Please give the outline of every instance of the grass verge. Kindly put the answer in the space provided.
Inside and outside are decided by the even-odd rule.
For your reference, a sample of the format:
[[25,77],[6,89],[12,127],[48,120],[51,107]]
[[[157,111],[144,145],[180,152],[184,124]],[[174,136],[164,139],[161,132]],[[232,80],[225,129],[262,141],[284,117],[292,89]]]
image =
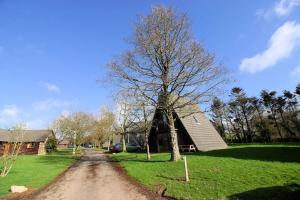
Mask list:
[[180,199],[296,199],[300,197],[300,145],[289,145],[279,144],[277,145],[240,145],[221,150],[199,153],[192,153],[186,154],[187,158],[190,177],[190,183],[184,182],[184,166],[183,161],[175,162],[169,162],[170,155],[166,153],[152,154],[152,161],[146,161],[146,154],[140,153],[122,153],[113,155],[113,159],[117,161],[124,167],[128,174],[147,187],[151,189],[155,189],[159,186],[167,188],[166,195]]
[[72,156],[72,151],[68,150],[60,150],[50,154],[42,156],[34,155],[20,155],[14,165],[9,174],[5,177],[0,177],[0,197],[5,195],[9,193],[10,187],[12,185],[21,185],[25,186],[29,188],[37,189],[44,186],[51,181],[62,172],[75,162],[76,158],[75,156]]

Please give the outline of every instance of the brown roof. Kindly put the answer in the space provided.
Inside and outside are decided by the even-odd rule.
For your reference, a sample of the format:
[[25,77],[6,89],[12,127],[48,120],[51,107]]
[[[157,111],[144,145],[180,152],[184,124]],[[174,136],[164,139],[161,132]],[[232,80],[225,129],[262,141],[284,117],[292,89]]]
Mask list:
[[[209,120],[202,111],[200,111],[199,107],[196,105],[190,105],[188,106],[183,107],[185,108],[176,109],[175,112],[193,141],[199,151],[206,151],[218,149],[222,149],[227,147],[227,145]],[[192,114],[189,113],[194,113]]]
[[0,129],[0,141],[3,142],[12,142],[20,140],[20,137],[22,137],[22,141],[25,142],[44,142],[49,136],[53,135],[53,131],[51,130],[27,130],[21,131],[24,133],[20,135],[15,132],[8,130]]
[[69,139],[63,139],[63,140],[58,143],[58,144],[65,145],[69,145],[71,143]]
[[177,102],[177,106],[187,104],[183,107],[175,109],[175,113],[178,117],[181,122],[195,145],[199,151],[206,151],[226,148],[227,145],[209,120],[205,115],[200,109],[199,106],[190,102],[185,98],[181,97]]

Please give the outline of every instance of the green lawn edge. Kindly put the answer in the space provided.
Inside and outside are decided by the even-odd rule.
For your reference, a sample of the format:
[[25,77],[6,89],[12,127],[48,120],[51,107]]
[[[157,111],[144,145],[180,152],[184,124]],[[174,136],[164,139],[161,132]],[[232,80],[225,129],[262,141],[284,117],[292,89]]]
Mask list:
[[73,156],[71,150],[67,149],[68,150],[59,150],[55,152],[45,155],[20,155],[17,159],[10,172],[6,177],[0,177],[0,198],[10,193],[10,189],[11,185],[20,185],[25,186],[31,189],[38,189],[48,184],[69,167],[79,158],[74,156]]
[[294,199],[300,196],[300,144],[271,144],[264,145],[260,144],[248,145],[235,145],[223,150],[218,150],[200,153],[186,153],[191,183],[184,182],[184,166],[183,161],[175,162],[169,162],[170,154],[166,153],[152,154],[152,160],[147,162],[145,153],[121,153],[112,155],[112,158],[119,163],[127,171],[128,175],[134,178],[149,189],[155,190],[158,186],[167,188],[166,195],[180,199],[279,199]]

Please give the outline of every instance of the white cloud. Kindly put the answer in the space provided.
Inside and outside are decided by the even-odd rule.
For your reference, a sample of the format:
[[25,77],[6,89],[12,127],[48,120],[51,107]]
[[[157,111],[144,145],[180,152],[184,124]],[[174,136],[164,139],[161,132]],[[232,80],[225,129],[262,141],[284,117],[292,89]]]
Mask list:
[[7,105],[3,107],[3,110],[2,108],[0,115],[1,113],[1,117],[18,117],[16,116],[20,113],[20,109],[15,105]]
[[36,120],[32,120],[25,122],[25,125],[26,129],[42,129],[46,128],[46,125],[44,121],[40,119],[34,119]]
[[259,9],[255,12],[255,16],[265,18],[263,19],[268,19],[274,16],[282,17],[287,16],[292,13],[293,10],[298,6],[300,6],[300,0],[279,0],[277,1],[276,1],[274,5],[273,5],[267,9]]
[[290,72],[290,76],[294,78],[296,81],[300,81],[300,61],[297,66]]
[[6,105],[1,109],[0,110],[0,128],[9,128],[17,124],[20,124],[21,121],[20,120],[21,110],[18,106],[14,105]]
[[49,84],[51,83],[41,81],[40,84],[44,86],[44,88],[45,86],[47,90],[51,92],[59,92],[60,90],[61,89],[57,86],[53,84]]
[[239,67],[241,71],[245,72],[254,73],[276,65],[279,61],[283,59],[288,58],[296,47],[300,46],[300,24],[293,21],[291,22],[286,22],[274,32],[269,41],[269,47],[262,52],[257,54],[252,57],[243,59]]
[[47,111],[51,109],[58,108],[66,108],[71,106],[75,104],[77,102],[73,100],[73,101],[62,100],[54,99],[48,99],[46,100],[40,101],[33,103],[33,109],[39,111]]
[[280,0],[275,4],[274,8],[274,12],[279,16],[286,16],[290,14],[294,9],[296,7],[300,5],[300,0]]

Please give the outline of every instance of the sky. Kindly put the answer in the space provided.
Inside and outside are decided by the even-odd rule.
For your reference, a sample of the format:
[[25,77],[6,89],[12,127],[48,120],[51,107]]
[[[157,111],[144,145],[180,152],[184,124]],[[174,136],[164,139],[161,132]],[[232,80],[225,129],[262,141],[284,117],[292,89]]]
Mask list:
[[228,90],[235,85],[244,88],[249,96],[258,95],[262,89],[274,90],[280,92],[285,89],[294,90],[296,85],[300,80],[300,0],[201,0],[175,0],[169,1],[131,0],[123,1],[111,0],[107,1],[93,0],[25,0],[0,0],[0,128],[9,128],[18,123],[24,123],[29,128],[34,129],[47,128],[52,121],[59,115],[77,111],[97,113],[102,106],[114,107],[113,100],[111,96],[112,91],[102,83],[106,75],[106,64],[116,55],[129,48],[125,38],[131,37],[134,23],[139,15],[147,15],[154,5],[172,6],[179,12],[185,12],[190,18],[194,35],[209,51],[215,53],[216,61],[223,64],[231,75],[231,81],[227,86]]

